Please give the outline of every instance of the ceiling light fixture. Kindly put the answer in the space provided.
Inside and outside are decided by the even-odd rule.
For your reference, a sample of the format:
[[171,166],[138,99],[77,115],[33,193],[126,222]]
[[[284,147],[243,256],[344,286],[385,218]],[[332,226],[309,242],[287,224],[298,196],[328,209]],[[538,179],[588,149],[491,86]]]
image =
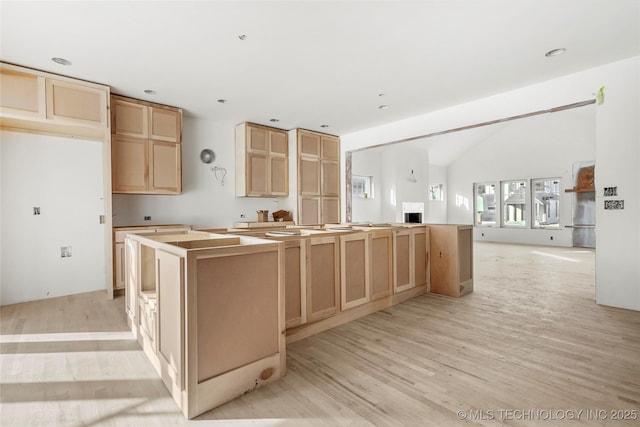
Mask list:
[[383,109],[387,109],[390,107],[387,105],[382,105],[378,106],[378,109],[385,110]]
[[148,95],[155,95],[157,92],[155,90],[147,89],[143,91],[145,92],[144,93]]
[[72,62],[64,58],[58,57],[55,57],[51,58],[51,60],[56,63],[61,65],[68,66],[72,65]]
[[384,93],[380,93],[379,92],[378,97],[383,97],[387,95]]
[[217,102],[223,104],[227,103],[229,101],[226,99],[218,99]]
[[566,48],[558,48],[549,51],[545,53],[545,57],[552,57],[561,55],[565,53],[566,53]]
[[273,123],[279,122],[279,119],[275,118],[270,119],[270,122],[275,122]]
[[327,124],[323,124],[319,127],[323,128],[327,128],[330,126]]
[[238,36],[239,39],[243,41],[246,40],[247,36],[246,34],[242,34]]

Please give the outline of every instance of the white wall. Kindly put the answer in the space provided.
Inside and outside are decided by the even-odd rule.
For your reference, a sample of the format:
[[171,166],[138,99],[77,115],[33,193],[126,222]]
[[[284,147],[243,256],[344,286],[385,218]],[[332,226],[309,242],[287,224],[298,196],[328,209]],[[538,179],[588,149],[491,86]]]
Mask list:
[[[99,224],[99,215],[103,213],[102,160],[102,142],[5,131],[0,131],[1,193],[1,212],[2,246],[0,301],[2,305],[96,290],[105,289],[104,225]],[[72,246],[71,258],[61,258],[61,246]],[[41,207],[41,215],[34,215],[33,207]]]
[[438,224],[447,223],[447,206],[448,196],[447,198],[448,188],[447,167],[438,165],[430,164],[428,173],[429,177],[429,185],[443,184],[444,200],[429,200],[426,208],[425,223]]
[[[572,209],[573,193],[564,193],[565,188],[573,188],[573,164],[578,161],[595,160],[595,107],[591,105],[586,107],[530,117],[492,126],[494,131],[448,166],[449,193],[448,220],[453,223],[473,224],[473,183],[523,179],[527,181],[533,178],[561,178],[560,211],[560,229],[530,229],[532,215],[530,207],[526,213],[527,228],[521,229],[493,227],[474,227],[474,239],[495,242],[572,246],[572,230],[564,227],[572,224]],[[460,198],[471,201],[467,207],[456,202]],[[497,209],[501,209],[498,200]]]
[[[640,135],[640,57],[636,57],[533,85],[427,114],[341,136],[342,150],[347,151],[388,142],[551,108],[591,99],[600,86],[606,86],[606,101],[596,109],[596,175],[597,201],[596,220],[597,227],[596,276],[596,301],[601,304],[640,310],[640,178],[638,170]],[[604,211],[602,193],[603,186],[618,186],[619,197],[625,200],[625,211]]]
[[[257,221],[256,210],[269,210],[271,219],[271,213],[280,209],[290,210],[296,216],[296,195],[295,168],[296,160],[295,137],[290,135],[290,197],[274,199],[252,198],[236,198],[235,193],[235,168],[234,133],[235,123],[220,123],[206,120],[184,117],[182,165],[183,194],[171,196],[147,195],[114,195],[113,200],[114,226],[184,223],[199,228],[230,227],[236,221]],[[208,165],[200,162],[200,151],[208,147],[216,153],[215,161]],[[223,185],[216,179],[211,169],[214,165],[227,170]],[[144,216],[152,216],[151,221],[144,221]],[[219,178],[223,175],[218,171]]]

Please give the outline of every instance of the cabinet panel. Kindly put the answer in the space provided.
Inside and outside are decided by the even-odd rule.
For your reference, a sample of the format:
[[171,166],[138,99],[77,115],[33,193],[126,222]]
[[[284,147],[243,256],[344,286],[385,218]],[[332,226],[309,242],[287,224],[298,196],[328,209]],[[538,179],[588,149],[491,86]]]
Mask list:
[[144,191],[147,189],[148,175],[148,145],[146,140],[136,139],[118,136],[112,138],[112,192]]
[[129,102],[116,98],[112,98],[112,107],[113,113],[112,132],[118,135],[130,136],[144,138],[148,138],[148,106]]
[[284,132],[278,132],[272,131],[269,133],[270,137],[270,152],[274,154],[288,155],[288,135]]
[[303,131],[299,131],[298,138],[298,151],[299,155],[313,157],[320,157],[320,135]]
[[473,252],[472,241],[472,227],[464,225],[430,225],[430,249],[431,255],[430,292],[456,297],[461,296],[473,291],[473,273],[472,256]]
[[308,320],[313,321],[328,317],[338,312],[339,296],[339,251],[337,238],[321,238],[308,241],[309,262],[307,280],[307,294],[308,298],[307,302],[308,306],[307,310]]
[[0,108],[3,113],[11,114],[28,117],[39,117],[43,118],[45,115],[45,99],[44,78],[36,75],[10,70],[2,69],[0,72]]
[[260,196],[267,194],[267,174],[268,170],[267,157],[265,154],[248,153],[247,156],[247,163],[248,187],[247,191],[248,195]]
[[47,119],[68,121],[107,127],[107,92],[103,90],[88,87],[77,84],[50,79],[46,79],[46,83]]
[[331,224],[340,223],[340,201],[339,197],[322,197],[321,212],[321,217],[322,223],[327,224]]
[[125,249],[124,243],[114,243],[114,289],[125,289]]
[[322,163],[322,187],[321,194],[324,196],[340,196],[340,177],[339,164],[335,162],[327,162],[323,160]]
[[180,111],[176,110],[159,107],[150,107],[150,138],[156,140],[179,143],[181,142],[181,132],[182,128]]
[[341,306],[342,310],[348,309],[368,302],[369,298],[369,243],[368,234],[364,233],[357,233],[359,234],[340,236],[341,284]]
[[299,224],[305,225],[316,224],[320,224],[320,197],[301,197],[300,200],[300,206],[299,208],[300,216],[298,220]]
[[403,291],[412,287],[411,278],[411,248],[410,235],[408,230],[399,230],[394,232],[394,257],[394,269],[395,273],[394,280],[394,292],[398,292]]
[[393,287],[393,260],[392,256],[393,246],[392,231],[377,231],[371,233],[370,254],[371,274],[370,299],[373,300],[390,295]]
[[301,158],[299,164],[299,194],[304,196],[305,195],[320,196],[320,185],[321,181],[320,176],[320,160],[311,158]]
[[427,240],[427,233],[421,231],[417,231],[413,234],[414,242],[414,286],[421,286],[426,285],[428,280],[427,271],[428,263]]
[[173,143],[154,141],[150,141],[150,167],[149,171],[150,177],[150,190],[159,192],[176,193],[180,193],[181,189],[181,145]]
[[270,174],[267,175],[270,177],[270,186],[271,190],[270,193],[275,196],[286,196],[288,193],[288,162],[286,157],[270,157]]
[[339,138],[331,136],[321,136],[321,156],[324,160],[339,161],[340,159],[340,149]]
[[306,263],[305,246],[304,240],[285,242],[285,317],[286,327],[288,328],[300,325],[305,322],[306,304],[306,290],[304,287],[306,283],[304,275],[306,270],[303,265]]
[[268,131],[265,129],[260,127],[248,126],[247,129],[247,149],[250,151],[258,151],[266,153],[268,150]]

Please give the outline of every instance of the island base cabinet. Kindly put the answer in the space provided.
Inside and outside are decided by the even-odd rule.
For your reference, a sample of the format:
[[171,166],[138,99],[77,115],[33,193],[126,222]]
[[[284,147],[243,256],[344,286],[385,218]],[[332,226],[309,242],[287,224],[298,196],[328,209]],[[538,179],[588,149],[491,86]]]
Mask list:
[[335,237],[325,237],[315,238],[307,241],[308,266],[307,275],[307,318],[308,322],[319,320],[334,315],[339,311],[340,293],[340,277],[339,238]]
[[472,256],[473,252],[472,227],[468,225],[430,225],[432,262],[431,267],[431,292],[454,297],[462,296],[473,291],[473,263]]

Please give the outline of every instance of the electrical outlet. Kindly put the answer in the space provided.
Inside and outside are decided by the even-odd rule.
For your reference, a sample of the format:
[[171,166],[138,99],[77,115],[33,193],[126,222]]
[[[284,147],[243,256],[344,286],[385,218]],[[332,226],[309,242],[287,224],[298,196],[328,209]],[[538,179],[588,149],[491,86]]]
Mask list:
[[144,216],[144,220],[146,221],[150,221],[151,220],[151,216]]
[[33,213],[34,215],[38,215],[42,214],[40,212],[40,207],[33,207]]
[[550,240],[553,241],[554,239],[554,237],[552,236],[550,236]]
[[72,247],[70,246],[64,246],[60,248],[61,250],[61,257],[64,258],[71,257],[72,255]]

